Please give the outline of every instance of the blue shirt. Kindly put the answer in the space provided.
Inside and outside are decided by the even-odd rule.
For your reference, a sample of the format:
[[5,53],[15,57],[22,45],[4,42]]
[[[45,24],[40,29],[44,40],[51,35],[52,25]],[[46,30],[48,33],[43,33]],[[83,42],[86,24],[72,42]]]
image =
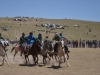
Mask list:
[[34,36],[31,36],[29,35],[25,37],[29,39],[27,42],[27,46],[30,46],[30,44],[34,44],[34,38],[35,40]]
[[64,36],[60,36],[60,38],[64,38]]

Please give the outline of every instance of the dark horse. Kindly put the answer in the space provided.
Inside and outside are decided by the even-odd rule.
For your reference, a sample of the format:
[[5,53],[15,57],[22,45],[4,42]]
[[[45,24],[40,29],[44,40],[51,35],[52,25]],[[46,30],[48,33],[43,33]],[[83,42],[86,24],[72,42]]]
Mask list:
[[[31,55],[32,55],[33,58],[36,65],[38,62],[38,54],[39,50],[38,52],[38,47],[42,46],[41,45],[40,41],[37,39],[36,38],[34,44],[32,44],[29,46],[28,47],[26,43],[23,43],[24,49],[23,47],[23,52],[26,62],[26,63],[30,61],[29,60],[28,56]],[[15,59],[15,56],[18,52],[19,50],[21,53],[22,49],[18,48],[21,47],[17,44],[12,48],[11,53],[15,48],[15,52],[14,57]]]
[[51,58],[50,58],[51,56],[53,60],[53,51],[52,42],[49,40],[44,40],[42,45],[42,49],[40,53],[43,57],[43,64],[46,64],[47,60],[46,62],[46,58],[48,58],[50,62]]
[[[37,39],[35,39],[34,45],[33,43],[29,48],[28,55],[28,56],[31,55],[32,55],[35,65],[38,64],[38,55],[39,51],[38,53],[38,47],[41,47],[42,46],[41,42]],[[27,58],[26,61],[27,63]]]

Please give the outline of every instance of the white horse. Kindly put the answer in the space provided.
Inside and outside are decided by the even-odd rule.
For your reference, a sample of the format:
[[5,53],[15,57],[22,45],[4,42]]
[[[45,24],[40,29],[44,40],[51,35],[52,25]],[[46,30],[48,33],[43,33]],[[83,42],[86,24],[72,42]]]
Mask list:
[[[0,40],[0,57],[1,55],[3,59],[2,64],[3,65],[4,64],[4,60],[7,62],[8,66],[10,65],[6,59],[5,57],[6,55],[7,59],[8,59],[6,52],[6,50],[4,49],[7,44],[8,43],[2,40],[1,42]],[[5,44],[6,44],[6,45],[5,46]]]
[[64,40],[63,39],[57,42],[57,44],[58,44],[56,49],[56,53],[59,60],[59,67],[62,62],[62,58],[61,60],[62,56],[63,56],[68,67],[70,66],[67,59],[67,56],[64,49]]
[[2,46],[3,46],[5,51],[9,50],[7,48],[6,50],[7,46],[11,45],[10,44],[10,41],[5,39],[6,40],[0,39],[1,44],[2,42]]

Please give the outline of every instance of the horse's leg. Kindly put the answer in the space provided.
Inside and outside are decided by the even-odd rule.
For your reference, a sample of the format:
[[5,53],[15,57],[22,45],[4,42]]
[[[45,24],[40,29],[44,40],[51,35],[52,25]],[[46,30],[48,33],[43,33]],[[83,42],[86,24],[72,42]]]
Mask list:
[[2,65],[4,65],[4,58],[2,57],[3,58]]
[[68,67],[70,66],[68,62],[66,54],[64,54],[65,60]]
[[55,59],[56,61],[59,60],[59,57],[56,53],[55,55]]
[[51,57],[53,61],[52,66],[54,65],[54,60],[53,56],[54,54],[52,52]]
[[5,58],[5,56],[1,57],[3,58],[2,66],[4,63],[4,59],[7,63],[9,67],[10,65]]
[[57,62],[57,55],[55,53],[55,59]]
[[35,65],[36,65],[36,61],[35,63],[36,60],[34,55],[32,55]]
[[63,56],[64,61],[65,63],[65,56]]
[[47,52],[47,57],[49,60],[50,62],[51,59],[48,53]]
[[44,55],[42,55],[43,57],[43,65],[44,63]]
[[16,55],[18,52],[19,51],[15,49],[15,52],[13,60],[14,60]]
[[27,65],[27,56],[24,54],[25,60]]
[[28,62],[29,62],[29,58],[28,57],[29,55],[27,55]]
[[67,60],[69,59],[69,55],[67,51],[66,53],[68,57]]
[[38,55],[36,55],[37,59],[36,63],[38,64]]
[[60,65],[62,62],[61,56],[58,56],[59,60],[59,68],[60,66]]
[[43,63],[45,66],[46,62],[46,57],[47,56],[43,55]]

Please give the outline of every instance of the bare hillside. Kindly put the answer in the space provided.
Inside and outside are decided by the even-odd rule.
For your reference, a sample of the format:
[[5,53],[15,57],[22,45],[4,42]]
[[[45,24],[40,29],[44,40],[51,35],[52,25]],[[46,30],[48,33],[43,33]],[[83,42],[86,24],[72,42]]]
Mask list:
[[[14,21],[14,18],[0,18],[0,31],[5,38],[14,39],[19,38],[22,32],[25,32],[27,36],[29,32],[32,31],[33,31],[35,36],[37,37],[38,33],[42,33],[43,34],[43,38],[48,35],[52,40],[53,35],[54,37],[54,32],[60,32],[58,33],[62,32],[64,36],[68,38],[70,40],[79,40],[81,38],[85,40],[89,40],[87,39],[94,40],[99,40],[100,38],[100,22],[96,22],[84,21],[78,20],[62,19],[45,19],[37,18],[39,19],[33,18],[28,18],[27,21]],[[49,29],[45,27],[42,27],[41,24],[48,24],[46,23],[54,24],[58,24],[64,26],[65,24],[70,26],[68,27],[63,28],[65,29],[59,29],[51,30],[51,28]],[[4,27],[7,26],[8,28],[8,30],[7,31],[3,30],[3,26]],[[50,31],[51,33],[46,34],[46,32],[40,30]],[[77,27],[74,27],[74,25],[77,25]],[[89,29],[91,29],[91,32],[89,32]],[[38,24],[38,26],[35,25]]]

